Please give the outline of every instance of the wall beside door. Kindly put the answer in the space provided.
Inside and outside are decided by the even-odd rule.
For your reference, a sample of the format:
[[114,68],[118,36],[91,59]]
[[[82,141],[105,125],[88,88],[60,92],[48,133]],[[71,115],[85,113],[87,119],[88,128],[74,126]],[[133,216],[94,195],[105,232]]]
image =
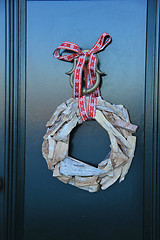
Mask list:
[[[70,1],[17,1],[13,2],[7,1],[1,1],[0,28],[1,40],[0,67],[2,88],[0,97],[2,103],[0,107],[1,115],[1,146],[5,149],[1,153],[0,165],[3,184],[0,194],[0,201],[3,210],[0,216],[1,234],[2,239],[36,239],[40,240],[53,238],[66,239],[112,239],[149,239],[159,240],[159,96],[159,69],[158,65],[159,25],[159,1],[144,0],[138,1]],[[139,126],[137,133],[137,146],[133,162],[124,182],[115,184],[107,190],[92,194],[64,184],[52,177],[52,172],[48,170],[41,153],[41,146],[46,129],[45,124],[60,103],[71,97],[72,91],[68,82],[68,77],[63,74],[71,68],[72,64],[53,59],[52,52],[64,40],[74,42],[84,49],[88,49],[92,47],[100,35],[104,30],[112,36],[113,42],[104,51],[98,54],[100,61],[100,69],[108,74],[102,80],[101,94],[104,99],[115,104],[122,104],[129,110],[131,121]],[[70,155],[96,165],[103,154],[104,148],[109,148],[105,131],[93,122],[84,124],[73,134]],[[79,141],[86,145],[84,134],[88,137],[88,148],[97,150],[91,156],[90,151],[83,153],[79,146]],[[104,139],[99,145],[95,143],[99,138]],[[97,138],[93,140],[94,133]]]

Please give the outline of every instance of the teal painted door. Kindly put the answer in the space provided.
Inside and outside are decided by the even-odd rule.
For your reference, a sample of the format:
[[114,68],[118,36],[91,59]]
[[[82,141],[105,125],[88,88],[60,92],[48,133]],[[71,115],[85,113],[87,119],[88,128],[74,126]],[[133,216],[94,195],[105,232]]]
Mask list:
[[[159,136],[160,111],[159,96],[159,0],[127,0],[83,1],[52,1],[0,0],[0,124],[0,240],[48,240],[52,239],[67,240],[109,240],[159,240],[159,235]],[[122,104],[128,109],[132,123],[138,125],[136,151],[131,167],[125,179],[121,184],[117,182],[104,191],[100,190],[96,193],[90,193],[63,183],[52,177],[52,171],[48,170],[46,162],[42,155],[41,146],[46,129],[45,125],[59,104],[72,96],[72,90],[69,83],[69,77],[64,74],[72,68],[72,63],[61,61],[54,59],[52,53],[63,41],[69,41],[77,43],[82,49],[91,49],[102,32],[110,33],[113,42],[103,51],[98,54],[100,64],[99,68],[108,74],[102,78],[101,87],[101,94],[104,100],[116,104]],[[110,144],[107,132],[94,121],[90,121],[73,130],[71,134],[69,155],[95,166],[102,160],[110,149]]]

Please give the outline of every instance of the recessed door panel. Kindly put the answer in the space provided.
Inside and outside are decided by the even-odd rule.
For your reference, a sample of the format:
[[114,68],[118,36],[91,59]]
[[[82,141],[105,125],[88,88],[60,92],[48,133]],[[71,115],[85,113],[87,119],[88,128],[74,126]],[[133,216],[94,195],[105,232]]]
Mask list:
[[[115,240],[119,239],[128,240],[142,240],[143,224],[143,172],[144,146],[143,142],[144,120],[145,64],[146,20],[146,1],[27,1],[27,62],[26,129],[26,150],[25,185],[24,239],[47,240],[51,239],[68,240],[76,239],[93,240]],[[72,96],[72,90],[69,84],[69,77],[64,74],[72,68],[72,63],[64,62],[53,58],[52,53],[63,41],[75,42],[83,49],[91,49],[102,32],[110,33],[113,42],[103,51],[98,54],[101,70],[108,74],[102,78],[101,91],[102,97],[107,101],[116,104],[122,104],[128,109],[132,122],[139,126],[137,133],[137,145],[134,159],[126,178],[121,184],[117,182],[105,191],[100,190],[96,193],[89,193],[61,182],[57,179],[52,177],[52,172],[47,169],[47,165],[42,156],[41,147],[44,135],[46,131],[45,125],[58,105]],[[103,156],[109,149],[109,141],[105,131],[93,122],[88,122],[72,134],[70,154],[76,158],[94,165],[103,160]],[[83,146],[79,147],[80,142]]]

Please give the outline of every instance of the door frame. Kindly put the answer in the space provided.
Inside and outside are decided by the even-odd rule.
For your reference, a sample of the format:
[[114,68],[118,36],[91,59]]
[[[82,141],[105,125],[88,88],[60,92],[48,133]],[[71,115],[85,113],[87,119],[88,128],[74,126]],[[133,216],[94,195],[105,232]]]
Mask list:
[[[0,61],[3,63],[0,68],[2,75],[1,85],[4,93],[0,95],[1,102],[0,111],[1,115],[0,132],[0,138],[2,141],[2,148],[0,166],[2,170],[1,173],[3,181],[3,186],[0,195],[0,203],[3,208],[0,219],[0,223],[3,223],[2,232],[3,240],[23,240],[24,212],[25,171],[25,152],[26,130],[26,33],[26,19],[27,5],[25,0],[1,0],[3,14],[0,15],[0,20],[3,24],[0,25],[0,36],[5,35],[0,47],[2,52]],[[160,236],[159,229],[159,217],[160,207],[159,209],[160,168],[159,162],[160,156],[160,97],[159,68],[159,0],[147,0],[146,44],[145,80],[144,124],[144,174],[143,197],[143,240],[158,240]]]

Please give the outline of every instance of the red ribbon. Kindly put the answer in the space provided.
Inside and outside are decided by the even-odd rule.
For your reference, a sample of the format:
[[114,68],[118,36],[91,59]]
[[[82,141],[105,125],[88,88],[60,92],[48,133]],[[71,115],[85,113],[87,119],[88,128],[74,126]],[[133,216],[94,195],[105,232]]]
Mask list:
[[[100,92],[99,87],[91,94],[90,93],[88,108],[89,112],[89,116],[88,113],[86,103],[86,97],[84,96],[81,97],[81,82],[83,69],[84,67],[85,81],[86,88],[90,88],[91,87],[95,84],[96,80],[96,66],[97,60],[95,55],[93,54],[103,50],[111,41],[111,36],[106,33],[102,33],[95,44],[89,51],[85,52],[81,52],[81,51],[80,47],[76,44],[71,42],[66,41],[64,42],[53,52],[53,56],[61,60],[68,61],[73,61],[74,58],[78,58],[78,60],[74,71],[73,84],[73,98],[79,98],[79,107],[81,116],[83,121],[85,121],[89,119],[89,117],[94,118],[96,109],[96,97],[100,96]],[[73,54],[67,55],[61,55],[60,52],[61,49],[69,50],[74,52]],[[87,56],[89,56],[89,61],[87,67],[85,65],[85,61]]]

